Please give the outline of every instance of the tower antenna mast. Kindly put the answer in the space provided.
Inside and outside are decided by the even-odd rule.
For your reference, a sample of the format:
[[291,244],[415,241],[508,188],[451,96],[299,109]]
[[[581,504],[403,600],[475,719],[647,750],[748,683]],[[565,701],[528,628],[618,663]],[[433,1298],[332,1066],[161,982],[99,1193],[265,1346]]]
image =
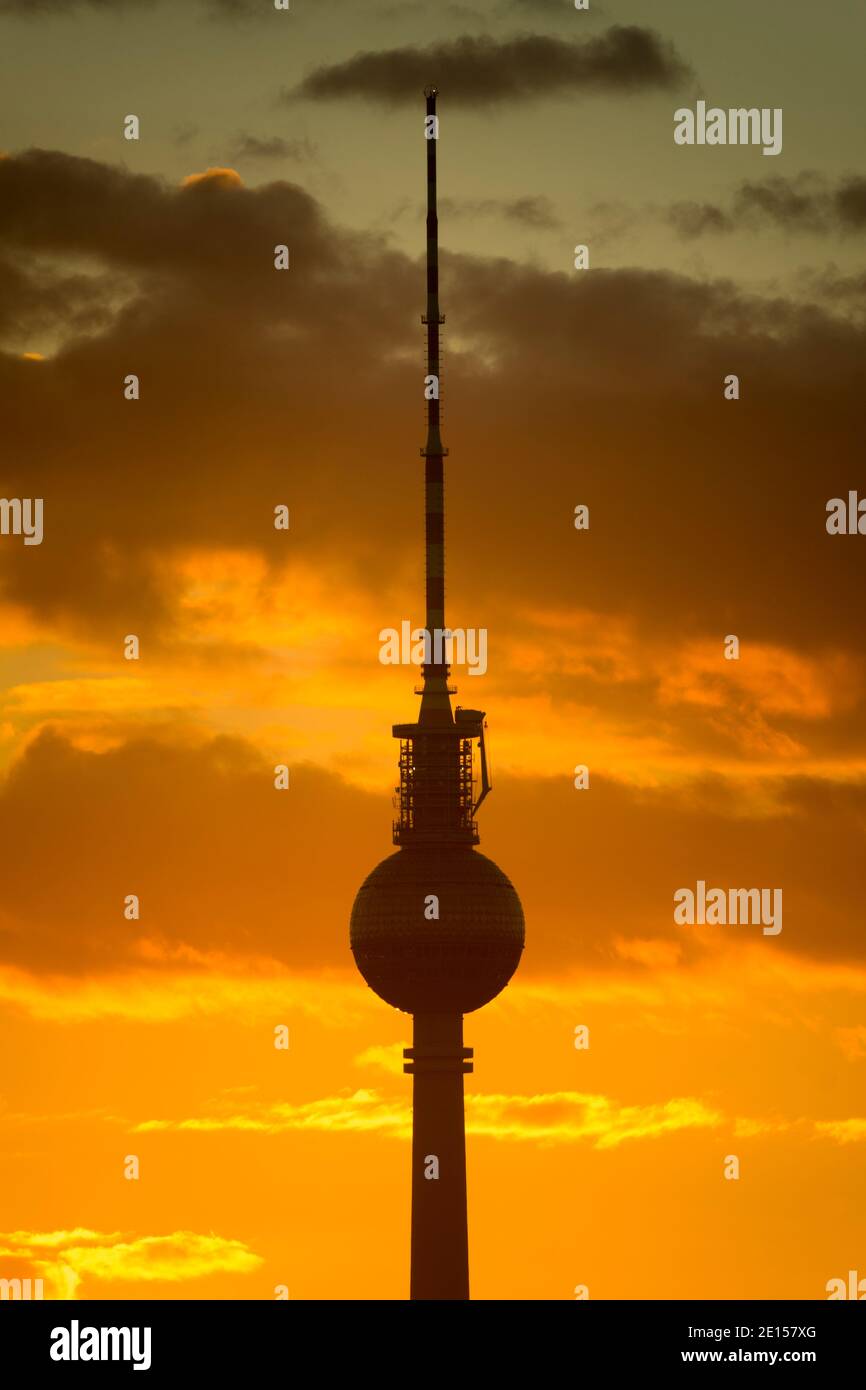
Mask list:
[[444,460],[448,451],[443,447],[440,431],[440,325],[444,323],[439,304],[437,177],[438,118],[436,107],[438,91],[434,86],[425,89],[426,109],[425,127],[427,172],[426,265],[427,291],[426,312],[422,317],[427,339],[427,439],[421,453],[425,460],[426,631],[430,648],[423,672],[423,690],[419,723],[452,723],[448,683],[449,668],[445,660],[446,649],[443,636],[437,643],[433,636],[445,633]]

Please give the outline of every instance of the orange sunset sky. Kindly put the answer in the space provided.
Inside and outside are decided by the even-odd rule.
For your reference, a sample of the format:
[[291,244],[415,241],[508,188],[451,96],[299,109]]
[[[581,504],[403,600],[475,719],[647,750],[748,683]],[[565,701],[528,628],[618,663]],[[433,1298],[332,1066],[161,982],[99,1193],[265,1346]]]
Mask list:
[[[864,535],[828,536],[826,502],[866,486],[862,457],[866,305],[866,176],[862,156],[863,8],[755,0],[592,3],[586,13],[558,0],[470,0],[442,5],[296,0],[287,14],[257,0],[0,0],[0,493],[45,500],[42,545],[0,535],[0,1277],[43,1277],[46,1298],[273,1299],[404,1299],[408,1291],[410,1080],[401,1071],[412,1022],[369,992],[348,952],[348,912],[364,875],[390,852],[397,722],[415,719],[417,671],[379,663],[379,630],[423,621],[423,84],[438,86],[449,621],[489,632],[486,675],[454,670],[459,702],[488,711],[494,792],[480,814],[481,846],[512,878],[526,910],[527,951],[508,991],[464,1024],[476,1061],[466,1091],[472,1293],[482,1299],[639,1298],[813,1298],[866,1261],[866,1093]],[[676,147],[672,112],[697,101],[784,109],[784,149]],[[783,889],[784,930],[675,924],[673,892],[696,884]],[[574,244],[590,246],[590,270],[574,270]],[[290,270],[274,270],[273,246],[289,245]],[[727,374],[740,376],[740,400],[723,399]],[[140,117],[140,140],[123,139],[127,114]],[[127,374],[139,375],[140,400],[123,399]],[[139,636],[140,660],[123,659],[126,635]],[[724,660],[726,635],[740,637],[740,660]],[[590,789],[574,790],[575,765],[589,766]],[[590,529],[574,530],[576,505],[590,507]]]

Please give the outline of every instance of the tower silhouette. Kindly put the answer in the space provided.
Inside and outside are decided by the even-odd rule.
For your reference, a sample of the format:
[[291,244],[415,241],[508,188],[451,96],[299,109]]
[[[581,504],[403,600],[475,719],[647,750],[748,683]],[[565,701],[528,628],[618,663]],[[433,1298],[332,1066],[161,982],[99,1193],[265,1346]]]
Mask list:
[[[356,964],[370,987],[389,1004],[413,1015],[413,1047],[404,1051],[404,1071],[413,1075],[411,1298],[417,1300],[469,1299],[469,1279],[463,1075],[472,1071],[472,1050],[463,1046],[463,1015],[484,1006],[504,988],[518,966],[524,942],[524,920],[520,900],[510,881],[492,861],[474,850],[479,838],[474,814],[489,791],[483,711],[451,707],[444,607],[444,449],[440,436],[439,353],[438,230],[436,191],[437,89],[426,89],[427,186],[427,308],[427,439],[425,447],[426,631],[428,637],[418,722],[392,726],[400,746],[394,841],[400,848],[372,871],[359,890],[351,913],[350,941]],[[481,793],[476,800],[472,750],[478,742]]]

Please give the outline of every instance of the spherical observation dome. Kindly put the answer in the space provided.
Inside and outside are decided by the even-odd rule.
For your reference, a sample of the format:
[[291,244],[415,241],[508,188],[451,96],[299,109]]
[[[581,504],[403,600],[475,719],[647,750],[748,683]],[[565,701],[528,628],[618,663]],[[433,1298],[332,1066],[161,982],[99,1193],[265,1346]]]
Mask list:
[[[357,965],[370,987],[389,1004],[408,1013],[468,1013],[485,1005],[503,989],[516,970],[524,944],[524,918],[520,900],[509,879],[493,861],[467,846],[405,846],[379,864],[360,887],[351,913],[350,942]],[[438,919],[430,916],[430,897],[438,898]]]

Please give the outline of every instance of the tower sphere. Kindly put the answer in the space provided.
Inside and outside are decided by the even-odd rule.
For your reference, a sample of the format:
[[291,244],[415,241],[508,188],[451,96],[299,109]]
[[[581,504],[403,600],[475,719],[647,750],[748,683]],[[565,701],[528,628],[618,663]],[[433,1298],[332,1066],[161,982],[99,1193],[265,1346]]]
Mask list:
[[[470,1013],[490,1001],[504,988],[517,968],[524,945],[524,916],[518,895],[507,877],[492,860],[467,846],[404,847],[380,863],[368,876],[357,893],[351,916],[350,941],[356,964],[370,987],[389,1004],[408,1013]],[[438,900],[438,917],[425,915],[432,895]]]

